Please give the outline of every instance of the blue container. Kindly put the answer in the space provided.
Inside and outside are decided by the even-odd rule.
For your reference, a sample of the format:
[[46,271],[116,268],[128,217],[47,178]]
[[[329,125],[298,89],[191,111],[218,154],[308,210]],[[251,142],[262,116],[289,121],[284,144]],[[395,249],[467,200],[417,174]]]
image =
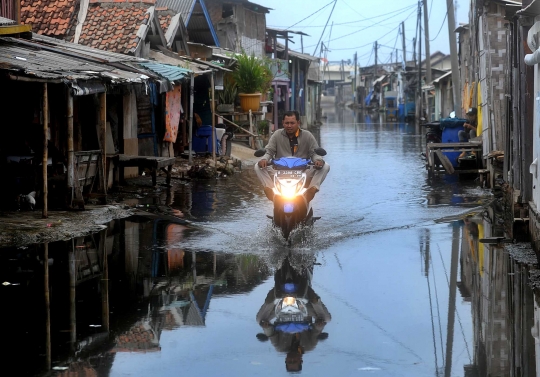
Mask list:
[[[197,129],[196,133],[193,137],[192,141],[193,147],[193,151],[200,154],[207,153],[212,153],[213,148],[212,139],[212,126],[202,126]],[[220,143],[216,138],[216,153],[219,154],[220,148]]]
[[[458,132],[464,130],[463,125],[467,120],[459,118],[444,118],[440,120],[440,125],[442,129],[442,143],[458,143],[459,141]],[[460,167],[457,159],[461,153],[459,150],[455,152],[442,152],[450,161],[453,167]]]

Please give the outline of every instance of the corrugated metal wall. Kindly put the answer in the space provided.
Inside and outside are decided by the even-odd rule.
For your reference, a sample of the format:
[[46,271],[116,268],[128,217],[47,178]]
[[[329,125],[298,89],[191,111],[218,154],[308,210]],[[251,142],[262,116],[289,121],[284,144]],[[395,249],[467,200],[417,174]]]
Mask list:
[[14,0],[0,0],[0,17],[4,17],[10,19],[15,20],[15,13]]

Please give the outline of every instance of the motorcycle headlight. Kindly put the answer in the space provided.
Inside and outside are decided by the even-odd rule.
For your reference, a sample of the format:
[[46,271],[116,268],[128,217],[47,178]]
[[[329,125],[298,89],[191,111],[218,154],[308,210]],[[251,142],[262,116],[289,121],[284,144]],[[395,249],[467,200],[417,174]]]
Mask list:
[[294,198],[300,191],[303,187],[304,186],[305,178],[300,179],[297,183],[293,183],[287,184],[287,182],[280,182],[277,178],[275,181],[275,186],[278,192],[284,197],[290,199]]
[[292,297],[285,297],[283,300],[283,306],[292,306],[296,304],[296,298]]

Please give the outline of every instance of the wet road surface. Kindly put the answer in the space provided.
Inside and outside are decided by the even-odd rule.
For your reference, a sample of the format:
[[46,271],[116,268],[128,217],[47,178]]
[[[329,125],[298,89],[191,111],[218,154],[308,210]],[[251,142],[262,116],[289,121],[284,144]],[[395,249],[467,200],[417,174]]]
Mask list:
[[[501,233],[492,213],[481,207],[493,199],[489,191],[478,188],[476,184],[443,177],[429,182],[420,156],[425,142],[421,130],[412,125],[384,123],[377,118],[332,109],[320,131],[320,145],[327,150],[331,171],[313,203],[316,216],[323,217],[311,228],[294,233],[290,248],[270,225],[271,207],[249,166],[233,179],[204,182],[177,182],[169,196],[164,192],[137,200],[149,209],[172,208],[164,215],[139,216],[110,223],[107,229],[92,236],[48,245],[50,333],[47,337],[47,301],[44,292],[44,246],[39,245],[21,249],[2,250],[0,276],[7,284],[0,287],[1,297],[10,309],[4,316],[12,350],[6,355],[19,370],[15,375],[42,375],[48,359],[59,376],[179,376],[287,376],[287,368],[312,376],[471,376],[508,375],[512,367],[535,374],[534,359],[517,365],[510,360],[518,344],[522,353],[534,354],[534,338],[530,335],[534,305],[532,292],[527,288],[525,267],[508,262],[508,254],[477,242],[480,237]],[[292,271],[305,289],[313,326],[291,335],[271,326],[274,295],[286,271]],[[511,293],[521,309],[510,311],[508,298]],[[511,329],[511,320],[525,328],[522,335]],[[473,215],[465,223],[459,216],[473,209]],[[513,284],[521,287],[512,294]]]

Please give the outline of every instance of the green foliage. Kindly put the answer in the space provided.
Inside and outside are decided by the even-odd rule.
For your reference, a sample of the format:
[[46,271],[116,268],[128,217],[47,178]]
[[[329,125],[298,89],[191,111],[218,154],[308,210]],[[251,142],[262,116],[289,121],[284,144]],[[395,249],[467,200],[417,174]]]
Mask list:
[[221,104],[234,104],[236,100],[238,89],[237,84],[233,81],[230,79],[225,79],[224,82],[224,89],[218,92],[218,99]]
[[272,74],[266,60],[258,58],[253,55],[248,55],[244,52],[241,54],[235,56],[237,63],[232,75],[238,87],[240,93],[253,94],[251,93],[265,92],[270,87],[272,79]]
[[257,123],[258,134],[263,135],[267,135],[268,133],[269,128],[269,124],[268,120],[262,120]]

